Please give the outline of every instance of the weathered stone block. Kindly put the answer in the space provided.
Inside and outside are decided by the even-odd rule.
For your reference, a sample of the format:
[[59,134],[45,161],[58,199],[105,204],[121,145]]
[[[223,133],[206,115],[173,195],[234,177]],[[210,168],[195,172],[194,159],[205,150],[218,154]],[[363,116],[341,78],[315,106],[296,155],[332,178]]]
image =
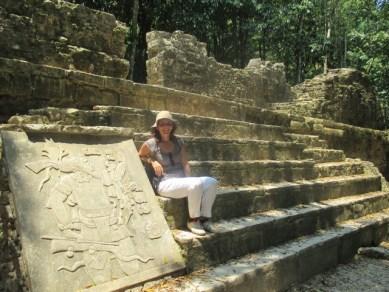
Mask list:
[[361,245],[361,234],[360,230],[353,230],[341,237],[340,240],[338,250],[338,262],[341,263],[346,263],[352,259],[357,252],[359,248]]
[[379,129],[383,129],[383,122],[382,113],[373,89],[367,77],[361,72],[357,70],[349,68],[335,69],[329,70],[328,74],[321,74],[315,77],[293,87],[292,89],[297,97],[294,101],[284,106],[284,110],[292,114],[332,120],[338,122],[359,126]]
[[[295,283],[299,282],[299,263],[297,254],[294,254],[287,256],[281,260],[276,261],[271,264],[272,269],[266,273],[262,273],[268,269],[263,269],[260,275],[264,277],[263,282],[258,291],[283,291],[290,287],[291,283]],[[253,286],[254,290],[255,292],[255,286]]]
[[359,161],[348,161],[344,162],[336,162],[322,163],[315,165],[315,171],[318,177],[325,177],[351,175],[355,175],[362,174],[364,173],[364,169],[363,164]]
[[5,149],[5,156],[10,175],[10,186],[14,197],[23,250],[23,254],[33,291],[75,290],[102,285],[106,288],[105,283],[115,280],[112,285],[122,289],[146,280],[179,270],[183,268],[183,260],[165,222],[132,142],[117,136],[108,136],[101,132],[101,136],[91,135],[91,129],[86,129],[87,136],[80,134],[79,130],[69,127],[67,132],[45,133],[38,131],[27,134],[18,132],[3,131],[2,135]]
[[124,24],[117,22],[114,16],[110,14],[90,9],[82,5],[78,5],[64,1],[33,1],[21,0],[18,5],[11,5],[8,1],[0,3],[0,23],[2,30],[0,37],[0,55],[3,57],[21,59],[41,64],[56,66],[67,69],[75,69],[96,74],[125,78],[129,70],[129,62],[124,57],[126,46],[125,41],[128,31]]
[[388,244],[387,242],[383,242],[380,246],[374,247],[363,247],[358,249],[358,254],[368,257],[372,258],[389,260],[389,253]]
[[275,64],[257,59],[251,60],[247,67],[243,69],[239,69],[233,68],[229,65],[219,63],[213,58],[207,56],[206,45],[198,41],[195,37],[179,31],[170,34],[165,32],[153,31],[147,34],[148,50],[149,60],[147,61],[148,83],[160,85],[185,91],[220,97],[224,99],[231,100],[253,105],[264,105],[266,102],[283,101],[290,99],[291,95],[290,88],[286,81],[283,64]]
[[313,165],[313,161],[255,161],[237,162],[231,161],[221,162],[217,161],[207,162],[192,162],[190,163],[193,175],[198,176],[208,175],[217,178],[221,185],[245,185],[266,183],[273,182],[290,181],[306,179],[312,179],[315,177]]
[[298,260],[299,282],[303,282],[312,276],[323,272],[328,269],[337,265],[338,263],[338,247],[340,239],[335,237],[327,241],[319,242],[314,246],[310,247],[306,249],[299,255]]

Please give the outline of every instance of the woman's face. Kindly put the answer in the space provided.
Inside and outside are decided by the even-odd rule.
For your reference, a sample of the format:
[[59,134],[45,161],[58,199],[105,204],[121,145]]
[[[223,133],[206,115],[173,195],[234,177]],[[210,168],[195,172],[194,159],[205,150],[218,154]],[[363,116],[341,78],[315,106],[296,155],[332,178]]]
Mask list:
[[173,128],[173,122],[171,120],[167,119],[160,119],[157,124],[157,128],[161,135],[165,136],[169,136]]

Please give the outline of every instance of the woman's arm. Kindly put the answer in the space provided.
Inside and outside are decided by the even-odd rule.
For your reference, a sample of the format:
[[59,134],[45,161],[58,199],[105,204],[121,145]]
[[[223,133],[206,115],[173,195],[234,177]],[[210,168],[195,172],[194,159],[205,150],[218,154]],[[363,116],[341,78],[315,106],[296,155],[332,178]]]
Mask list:
[[161,176],[164,174],[163,167],[159,162],[153,159],[151,154],[152,154],[149,148],[146,143],[143,143],[141,147],[138,152],[139,156],[140,156],[141,160],[147,163],[151,164],[152,168],[153,166],[154,171],[157,176]]
[[191,171],[190,166],[188,162],[188,157],[185,144],[183,146],[182,144],[181,155],[181,161],[183,168],[185,176],[187,177],[191,176]]

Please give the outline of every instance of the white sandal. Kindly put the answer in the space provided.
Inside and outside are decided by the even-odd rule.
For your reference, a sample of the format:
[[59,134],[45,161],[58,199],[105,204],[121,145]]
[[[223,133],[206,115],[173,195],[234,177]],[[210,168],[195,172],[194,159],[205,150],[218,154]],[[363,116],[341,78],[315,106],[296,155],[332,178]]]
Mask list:
[[187,224],[188,229],[194,234],[202,236],[206,235],[206,233],[202,225],[199,221],[189,221]]

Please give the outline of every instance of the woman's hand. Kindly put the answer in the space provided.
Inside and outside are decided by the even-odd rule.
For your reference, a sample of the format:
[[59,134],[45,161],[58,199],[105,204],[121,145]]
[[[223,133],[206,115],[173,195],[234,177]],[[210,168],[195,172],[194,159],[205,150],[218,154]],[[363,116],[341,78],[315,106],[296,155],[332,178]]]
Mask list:
[[163,175],[164,174],[163,170],[163,166],[157,161],[152,161],[151,164],[154,170],[155,174],[159,177]]
[[187,163],[182,167],[184,168],[184,172],[186,177],[190,177],[191,175],[191,171],[189,163]]
[[157,161],[156,160],[152,160],[151,156],[151,152],[149,148],[146,143],[143,143],[141,147],[138,152],[139,155],[142,160],[148,163],[150,163],[153,168],[155,173],[157,176],[161,176],[164,174],[163,170],[163,166]]
[[188,157],[186,148],[185,143],[182,147],[181,152],[181,162],[183,167],[184,173],[186,177],[190,177],[191,175],[191,171],[190,166],[188,162]]

